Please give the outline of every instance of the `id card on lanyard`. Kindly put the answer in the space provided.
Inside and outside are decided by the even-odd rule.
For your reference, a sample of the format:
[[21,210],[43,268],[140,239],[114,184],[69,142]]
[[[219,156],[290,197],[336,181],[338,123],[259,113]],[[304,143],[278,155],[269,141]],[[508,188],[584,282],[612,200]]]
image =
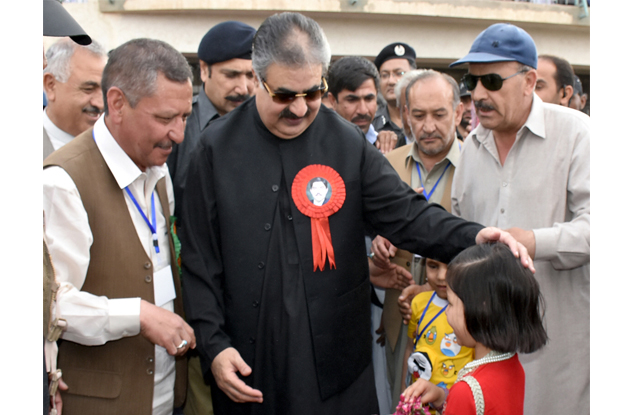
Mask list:
[[[162,306],[176,297],[171,266],[170,264],[154,272],[154,293],[155,305]],[[160,267],[164,260],[159,244],[154,195],[154,190],[151,196],[151,213],[152,221],[150,221],[139,205],[136,199],[128,187],[124,189],[133,202],[135,206],[150,229],[152,235],[152,239],[156,254],[157,266],[155,269]]]

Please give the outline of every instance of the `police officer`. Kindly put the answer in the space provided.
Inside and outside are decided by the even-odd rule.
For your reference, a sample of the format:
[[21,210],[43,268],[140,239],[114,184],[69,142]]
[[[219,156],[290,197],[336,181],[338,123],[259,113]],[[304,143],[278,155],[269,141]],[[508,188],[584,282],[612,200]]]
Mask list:
[[389,130],[394,131],[398,137],[397,147],[407,144],[406,143],[401,115],[401,109],[397,107],[396,98],[394,89],[396,84],[406,72],[416,68],[416,52],[412,47],[405,43],[397,42],[388,45],[379,53],[374,62],[380,74],[380,92],[386,102],[386,105],[380,105],[373,122],[373,126],[376,131]]
[[199,93],[193,100],[192,112],[187,121],[184,141],[179,145],[175,146],[167,161],[174,188],[174,192],[176,203],[176,212],[180,212],[189,161],[201,134],[211,121],[233,110],[243,102],[255,94],[251,59],[252,41],[257,30],[246,24],[236,21],[227,21],[219,24],[210,29],[203,37],[198,48],[198,56],[200,60],[200,70],[203,83]]

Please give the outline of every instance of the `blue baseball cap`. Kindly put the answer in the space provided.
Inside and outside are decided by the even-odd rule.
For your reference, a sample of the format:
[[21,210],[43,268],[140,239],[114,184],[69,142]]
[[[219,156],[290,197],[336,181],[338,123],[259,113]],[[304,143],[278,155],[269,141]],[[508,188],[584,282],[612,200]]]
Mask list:
[[491,26],[479,34],[473,43],[469,52],[465,57],[448,65],[452,67],[466,63],[488,63],[495,62],[516,61],[520,63],[536,69],[538,59],[536,46],[530,35],[524,30],[511,24],[503,23],[498,23]]

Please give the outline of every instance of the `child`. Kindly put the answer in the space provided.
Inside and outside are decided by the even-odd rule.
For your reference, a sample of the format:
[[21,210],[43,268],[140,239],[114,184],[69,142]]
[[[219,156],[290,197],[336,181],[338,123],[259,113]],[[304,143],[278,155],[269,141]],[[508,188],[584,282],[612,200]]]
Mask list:
[[458,375],[458,379],[445,398],[445,391],[433,384],[420,379],[404,391],[404,399],[410,401],[420,396],[423,403],[429,402],[439,409],[444,404],[443,415],[463,414],[512,415],[523,414],[525,375],[516,353],[531,353],[544,346],[548,338],[542,323],[542,298],[538,284],[531,272],[516,259],[507,246],[498,243],[476,245],[465,250],[450,263],[447,277],[449,306],[446,311],[448,320],[458,338],[459,343],[475,349],[475,361],[468,363]]
[[414,297],[411,303],[412,311],[408,328],[408,336],[414,348],[407,347],[404,362],[403,379],[406,379],[406,386],[420,378],[446,389],[450,388],[455,381],[459,370],[469,362],[473,360],[473,349],[459,346],[454,330],[450,326],[445,312],[448,305],[446,277],[447,268],[446,264],[427,258],[425,262],[425,270],[426,280],[434,291],[423,292]]

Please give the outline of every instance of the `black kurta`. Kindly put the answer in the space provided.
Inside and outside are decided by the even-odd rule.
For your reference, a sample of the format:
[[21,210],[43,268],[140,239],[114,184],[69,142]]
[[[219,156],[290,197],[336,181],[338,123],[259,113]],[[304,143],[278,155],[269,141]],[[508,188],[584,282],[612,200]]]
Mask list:
[[[368,414],[377,413],[371,365],[370,296],[364,236],[366,227],[387,237],[397,246],[446,262],[462,249],[472,244],[481,226],[453,217],[436,205],[431,205],[402,182],[384,157],[366,141],[360,129],[323,107],[315,120],[304,133],[295,139],[283,140],[271,135],[261,121],[252,99],[211,124],[205,131],[190,168],[182,217],[186,224],[181,235],[184,291],[187,316],[196,333],[200,354],[209,362],[226,347],[235,347],[254,372],[244,381],[263,392],[265,401],[262,405],[222,405],[225,395],[214,391],[216,414],[256,413],[269,414],[337,413]],[[291,185],[296,174],[310,164],[323,164],[336,170],[345,182],[346,198],[342,208],[329,218],[337,268],[313,271],[310,218],[299,212],[292,199]]]

